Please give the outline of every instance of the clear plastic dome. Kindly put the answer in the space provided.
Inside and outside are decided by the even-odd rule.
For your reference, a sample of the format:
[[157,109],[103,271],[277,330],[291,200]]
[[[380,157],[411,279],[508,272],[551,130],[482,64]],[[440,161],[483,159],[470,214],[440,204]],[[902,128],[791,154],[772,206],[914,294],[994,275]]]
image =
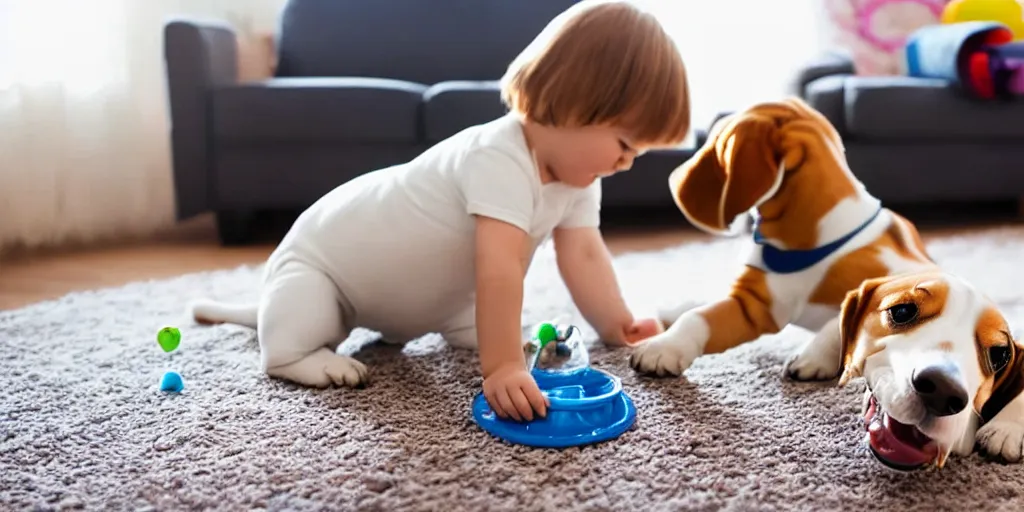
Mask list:
[[566,324],[553,325],[549,323],[545,323],[540,325],[532,338],[526,347],[526,354],[529,372],[535,369],[548,372],[564,374],[584,370],[589,367],[589,354],[579,329],[572,325]]

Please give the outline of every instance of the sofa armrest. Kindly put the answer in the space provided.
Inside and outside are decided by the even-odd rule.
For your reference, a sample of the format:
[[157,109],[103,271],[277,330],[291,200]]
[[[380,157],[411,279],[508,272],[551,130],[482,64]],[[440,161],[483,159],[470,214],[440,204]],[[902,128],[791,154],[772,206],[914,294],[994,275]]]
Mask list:
[[507,110],[501,99],[500,83],[496,80],[488,81],[468,81],[454,80],[437,83],[427,89],[423,97],[423,122],[424,134],[428,142],[433,143],[439,142],[470,126],[488,122],[504,115]]
[[236,36],[230,25],[176,18],[164,24],[164,53],[171,125],[171,147],[177,211],[176,216],[180,220],[209,210],[214,203],[213,181],[211,175],[211,134],[209,116],[209,94],[212,88],[238,82],[238,50]]
[[838,52],[828,52],[805,64],[798,72],[790,87],[791,94],[804,98],[808,84],[821,78],[838,75],[855,75],[854,63],[849,56]]

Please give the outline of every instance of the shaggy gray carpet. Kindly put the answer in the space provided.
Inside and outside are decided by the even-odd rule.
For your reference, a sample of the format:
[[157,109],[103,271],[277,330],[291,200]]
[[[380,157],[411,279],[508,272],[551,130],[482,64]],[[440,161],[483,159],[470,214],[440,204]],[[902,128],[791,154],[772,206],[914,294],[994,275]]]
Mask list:
[[[791,329],[725,353],[700,359],[682,380],[638,379],[625,364],[627,350],[592,349],[593,365],[619,374],[638,408],[637,425],[614,442],[560,451],[506,445],[486,435],[470,420],[469,405],[480,386],[475,357],[428,336],[402,349],[378,345],[362,330],[342,347],[370,365],[374,382],[366,389],[309,390],[264,378],[257,370],[258,355],[253,332],[237,326],[195,326],[182,313],[187,300],[204,294],[231,299],[254,299],[258,288],[258,269],[242,268],[80,293],[0,315],[0,509],[16,509],[439,510],[899,510],[904,509],[1021,510],[1024,468],[973,457],[951,460],[944,470],[902,475],[883,470],[863,447],[859,400],[862,381],[840,390],[825,384],[797,384],[780,379],[784,359],[808,335]],[[651,307],[676,299],[711,300],[724,290],[739,260],[734,241],[724,240],[620,257],[615,261],[628,298],[639,307]],[[975,281],[1004,307],[1016,328],[1024,323],[1024,294],[1018,261],[1024,250],[1024,229],[1009,228],[931,243],[930,250],[941,263]],[[526,323],[577,314],[556,272],[549,246],[540,253],[528,279]],[[166,324],[181,328],[182,346],[170,355],[160,350],[154,336]],[[181,372],[186,385],[181,395],[164,395],[157,384],[166,369]]]

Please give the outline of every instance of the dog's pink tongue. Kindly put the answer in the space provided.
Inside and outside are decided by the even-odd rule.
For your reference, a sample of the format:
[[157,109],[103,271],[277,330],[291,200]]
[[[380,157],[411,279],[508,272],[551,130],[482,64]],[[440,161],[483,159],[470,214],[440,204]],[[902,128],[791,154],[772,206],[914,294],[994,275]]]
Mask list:
[[871,421],[868,427],[869,441],[876,453],[890,463],[911,467],[924,465],[933,461],[937,454],[937,447],[932,443],[920,438],[911,426],[905,425],[893,420],[886,414],[877,414]]

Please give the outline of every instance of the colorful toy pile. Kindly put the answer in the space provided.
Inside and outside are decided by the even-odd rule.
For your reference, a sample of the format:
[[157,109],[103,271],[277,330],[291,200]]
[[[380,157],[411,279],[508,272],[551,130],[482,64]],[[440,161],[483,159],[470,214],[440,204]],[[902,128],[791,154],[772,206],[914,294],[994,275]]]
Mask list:
[[[159,345],[164,351],[168,353],[172,352],[178,348],[180,344],[181,336],[179,329],[172,327],[165,327],[157,333],[157,341]],[[184,386],[181,376],[177,372],[171,371],[167,371],[163,376],[160,383],[160,389],[165,392],[180,393]]]
[[954,0],[944,7],[942,23],[919,28],[907,38],[904,54],[905,59],[904,68],[908,76],[949,80],[958,85],[972,97],[983,99],[1009,98],[1024,95],[1024,13],[1018,0]]
[[1012,34],[1012,40],[1017,41],[1024,40],[1024,10],[1018,0],[953,0],[944,8],[941,19],[942,24],[952,24],[975,21],[983,21],[994,22],[1004,25]]

